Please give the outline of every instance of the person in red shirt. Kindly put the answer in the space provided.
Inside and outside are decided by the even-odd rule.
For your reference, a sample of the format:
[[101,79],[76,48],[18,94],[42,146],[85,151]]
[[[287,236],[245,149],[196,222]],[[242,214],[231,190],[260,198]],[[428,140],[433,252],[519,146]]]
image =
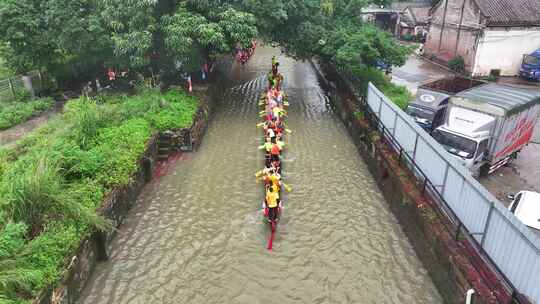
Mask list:
[[271,160],[274,161],[279,161],[280,159],[280,154],[281,150],[279,146],[278,145],[274,143],[272,146],[270,153],[271,155]]
[[116,75],[114,71],[110,68],[107,70],[107,74],[109,81],[114,81],[116,79]]

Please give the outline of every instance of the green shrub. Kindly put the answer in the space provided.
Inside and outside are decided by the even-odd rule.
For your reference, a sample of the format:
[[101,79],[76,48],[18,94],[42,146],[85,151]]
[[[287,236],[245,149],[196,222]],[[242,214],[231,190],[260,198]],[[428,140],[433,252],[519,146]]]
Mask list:
[[114,121],[113,117],[106,116],[103,108],[97,105],[95,101],[82,97],[81,99],[70,102],[65,106],[65,118],[70,127],[68,138],[72,139],[82,148],[86,148],[92,145],[92,141],[96,136],[99,129],[110,124]]
[[9,68],[6,65],[4,58],[0,57],[0,80],[2,80],[10,77],[14,75],[13,74]]
[[409,33],[407,33],[403,35],[402,38],[403,40],[408,41],[412,41],[414,40],[414,36]]
[[98,145],[91,149],[89,153],[94,153],[99,156],[95,158],[97,161],[96,180],[101,184],[107,187],[111,188],[115,186],[128,184],[130,177],[137,169],[137,161],[144,152],[146,144],[152,133],[151,125],[147,121],[137,118],[128,121],[120,126],[101,130],[97,140]]
[[463,73],[465,70],[465,64],[464,59],[462,56],[458,56],[456,57],[455,57],[448,62],[448,67],[453,71],[457,73]]
[[66,219],[76,220],[85,225],[91,225],[104,229],[108,228],[107,222],[94,212],[83,207],[78,201],[77,195],[68,191],[64,179],[60,173],[60,169],[53,159],[42,158],[36,159],[31,154],[5,173],[0,185],[5,190],[2,198],[8,210],[8,214],[13,220],[27,223],[32,229],[32,234],[38,233],[51,221]]
[[496,75],[492,74],[490,74],[486,79],[487,81],[491,82],[495,82],[499,79],[498,78]]
[[25,242],[25,238],[27,231],[27,225],[21,222],[17,223],[13,223],[9,222],[0,231],[0,260],[5,259],[12,256],[20,250],[24,246]]
[[54,103],[52,99],[48,98],[43,98],[45,99],[40,99],[23,102],[13,102],[2,105],[2,108],[0,108],[0,130],[4,130],[23,122],[44,111],[50,108]]
[[414,98],[410,93],[406,87],[397,85],[392,83],[384,77],[384,75],[382,71],[372,68],[368,68],[356,72],[352,77],[352,80],[361,95],[365,95],[367,91],[367,86],[370,81],[387,96],[391,100],[398,106],[402,109],[405,109],[410,101]]
[[73,253],[78,246],[80,241],[81,234],[75,227],[52,222],[47,228],[48,229],[31,241],[28,244],[24,249],[25,253],[24,257],[20,261],[21,264],[28,265],[30,269],[36,269],[39,273],[38,279],[34,284],[33,289],[34,293],[56,282],[61,276],[61,269],[68,254]]
[[403,110],[407,109],[408,104],[413,98],[412,96],[406,87],[393,84],[393,83],[388,82],[380,88],[385,95],[394,103]]
[[108,96],[94,100],[80,99],[68,102],[64,113],[57,116],[8,149],[0,149],[0,302],[20,303],[32,298],[41,289],[55,283],[61,276],[60,272],[66,257],[76,249],[80,241],[94,229],[107,229],[111,226],[94,211],[108,192],[117,186],[126,185],[137,168],[140,159],[152,134],[159,130],[184,128],[191,125],[198,105],[197,99],[175,90],[161,95],[157,90],[143,91],[138,96]]
[[353,114],[356,118],[361,119],[365,118],[364,117],[364,113],[361,111],[355,111]]

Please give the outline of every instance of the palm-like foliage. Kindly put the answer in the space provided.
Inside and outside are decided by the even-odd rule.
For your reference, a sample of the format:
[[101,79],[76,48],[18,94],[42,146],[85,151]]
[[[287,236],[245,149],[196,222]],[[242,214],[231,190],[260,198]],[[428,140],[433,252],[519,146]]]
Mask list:
[[5,299],[7,302],[8,298],[2,299],[3,295],[7,297],[13,297],[17,293],[23,292],[26,293],[30,293],[33,285],[41,279],[42,273],[34,269],[23,267],[17,263],[14,259],[6,259],[4,260],[0,260],[0,299],[2,304]]
[[59,166],[53,160],[42,158],[35,162],[30,162],[21,172],[16,168],[6,174],[5,182],[7,191],[4,198],[7,205],[7,212],[13,220],[27,223],[32,229],[34,233],[39,232],[47,222],[53,220],[66,219],[70,219],[82,225],[96,226],[99,229],[108,229],[110,226],[106,220],[99,216],[92,210],[86,208],[79,203],[79,197],[78,193],[66,190],[65,182],[60,172]]

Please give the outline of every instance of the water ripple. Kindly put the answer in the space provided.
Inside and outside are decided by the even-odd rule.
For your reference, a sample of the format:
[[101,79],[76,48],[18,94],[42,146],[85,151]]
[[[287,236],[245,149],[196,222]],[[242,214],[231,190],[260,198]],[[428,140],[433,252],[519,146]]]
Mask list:
[[199,151],[190,158],[179,162],[168,175],[148,185],[113,243],[113,254],[108,262],[99,264],[81,299],[82,303],[302,303],[443,303],[441,298],[392,214],[342,124],[326,105],[327,98],[319,88],[315,74],[309,65],[280,56],[281,68],[286,80],[286,89],[292,99],[287,126],[295,132],[289,137],[284,164],[286,182],[293,186],[294,191],[284,197],[285,209],[271,253],[265,247],[269,231],[263,222],[261,212],[262,192],[253,175],[262,165],[262,154],[256,148],[260,141],[260,130],[256,129],[259,96],[266,86],[265,73],[273,50],[259,48],[256,55],[246,67],[234,66],[231,76],[237,79],[234,87],[224,93],[220,106]]

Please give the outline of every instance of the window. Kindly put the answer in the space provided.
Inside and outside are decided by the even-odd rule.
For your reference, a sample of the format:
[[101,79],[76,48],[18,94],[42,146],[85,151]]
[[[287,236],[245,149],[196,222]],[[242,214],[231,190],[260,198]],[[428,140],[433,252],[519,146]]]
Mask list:
[[478,148],[477,157],[483,156],[486,151],[487,151],[488,145],[488,140],[486,139],[479,143]]
[[468,159],[472,159],[476,150],[476,142],[458,135],[442,131],[437,129],[432,134],[433,138],[443,146],[449,153]]
[[524,59],[524,63],[530,65],[539,65],[540,63],[540,58],[528,55],[526,55]]
[[412,105],[409,105],[406,110],[407,114],[411,116],[429,120],[433,119],[434,114],[435,114],[433,110],[420,107]]
[[437,112],[437,113],[433,121],[433,128],[435,128],[442,124],[444,119],[447,108],[446,107],[441,109]]
[[511,213],[515,213],[515,211],[517,208],[520,200],[522,196],[522,193],[519,193],[515,198],[510,211]]

